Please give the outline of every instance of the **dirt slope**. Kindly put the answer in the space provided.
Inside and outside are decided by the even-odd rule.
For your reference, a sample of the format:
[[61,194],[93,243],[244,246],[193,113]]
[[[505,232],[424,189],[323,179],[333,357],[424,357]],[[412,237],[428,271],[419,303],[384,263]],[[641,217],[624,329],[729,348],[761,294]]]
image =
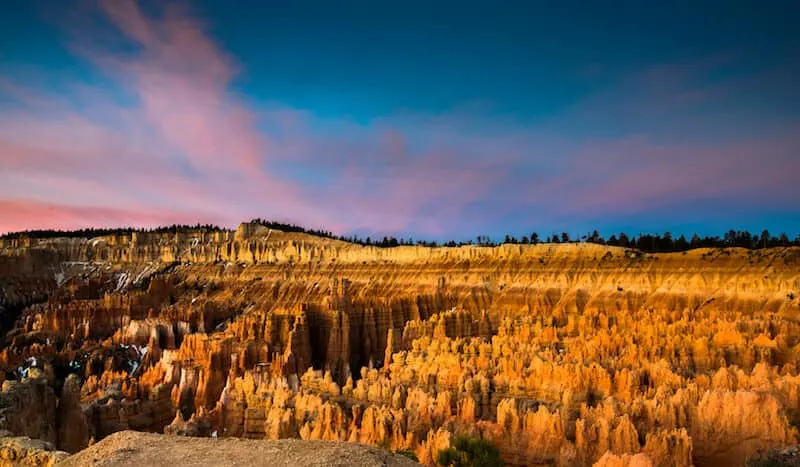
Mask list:
[[409,467],[419,465],[407,458],[377,448],[351,443],[333,441],[281,440],[254,440],[227,438],[221,439],[180,437],[130,431],[123,431],[114,434],[57,464],[61,467],[166,466],[170,467],[213,466],[268,466],[272,467],[291,466],[311,467],[316,466],[370,466]]

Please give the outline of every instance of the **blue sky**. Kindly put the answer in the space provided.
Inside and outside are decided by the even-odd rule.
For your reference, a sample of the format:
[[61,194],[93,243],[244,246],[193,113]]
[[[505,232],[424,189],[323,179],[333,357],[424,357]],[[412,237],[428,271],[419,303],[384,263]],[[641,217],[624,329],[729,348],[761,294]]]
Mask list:
[[230,226],[252,217],[269,217],[347,233],[464,239],[479,234],[583,232],[596,228],[602,233],[663,231],[717,234],[732,228],[800,233],[800,136],[800,31],[791,23],[800,11],[794,2],[605,2],[565,2],[557,6],[531,2],[245,2],[137,2],[10,2],[0,20],[0,230],[206,221]]

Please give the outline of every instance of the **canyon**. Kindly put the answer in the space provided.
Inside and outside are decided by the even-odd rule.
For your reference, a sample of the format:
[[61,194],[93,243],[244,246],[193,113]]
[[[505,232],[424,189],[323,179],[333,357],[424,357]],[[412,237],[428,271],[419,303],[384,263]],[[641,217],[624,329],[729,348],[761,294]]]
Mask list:
[[401,246],[383,249],[246,223],[234,231],[181,230],[175,233],[134,232],[93,238],[0,239],[0,428],[10,436],[33,438],[73,454],[120,431],[130,430],[196,437],[344,441],[411,453],[423,465],[435,465],[438,453],[460,436],[481,437],[495,444],[507,466],[739,466],[760,452],[798,444],[800,409],[800,247],[761,249],[721,248],[657,254],[587,243],[445,247]]

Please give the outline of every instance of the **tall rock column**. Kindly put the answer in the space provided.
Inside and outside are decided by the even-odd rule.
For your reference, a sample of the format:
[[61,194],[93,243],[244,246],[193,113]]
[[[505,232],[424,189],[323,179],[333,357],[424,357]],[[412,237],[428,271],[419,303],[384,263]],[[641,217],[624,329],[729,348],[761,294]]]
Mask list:
[[80,398],[81,383],[76,374],[70,374],[65,381],[58,407],[56,415],[56,422],[58,431],[57,436],[58,438],[57,445],[59,449],[72,453],[76,452],[86,447],[89,441],[89,428],[81,407]]

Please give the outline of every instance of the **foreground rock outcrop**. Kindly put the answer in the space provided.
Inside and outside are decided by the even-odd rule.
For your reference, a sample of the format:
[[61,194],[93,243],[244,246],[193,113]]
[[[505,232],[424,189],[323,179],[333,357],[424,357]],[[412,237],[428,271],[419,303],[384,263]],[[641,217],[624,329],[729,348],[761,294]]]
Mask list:
[[0,395],[0,429],[53,442],[59,449],[74,452],[123,429],[220,438],[340,440],[411,452],[428,466],[460,435],[479,436],[494,441],[507,465],[589,465],[736,466],[760,452],[797,443],[800,414],[800,248],[693,250],[685,253],[655,254],[589,244],[376,248],[245,225],[235,232],[118,235],[93,239],[7,240],[0,243],[0,288],[7,330],[0,353],[0,366],[7,380]]
[[9,432],[0,432],[0,467],[52,467],[69,457],[68,453],[56,450],[51,443],[37,439],[32,439],[28,437],[21,437],[7,436]]
[[160,467],[242,466],[294,467],[299,466],[318,467],[349,467],[353,466],[372,467],[411,467],[420,465],[408,458],[372,447],[340,442],[289,440],[256,441],[232,438],[220,439],[205,439],[160,435],[129,431],[124,431],[113,434],[89,448],[62,461],[58,467],[125,467],[134,465]]

